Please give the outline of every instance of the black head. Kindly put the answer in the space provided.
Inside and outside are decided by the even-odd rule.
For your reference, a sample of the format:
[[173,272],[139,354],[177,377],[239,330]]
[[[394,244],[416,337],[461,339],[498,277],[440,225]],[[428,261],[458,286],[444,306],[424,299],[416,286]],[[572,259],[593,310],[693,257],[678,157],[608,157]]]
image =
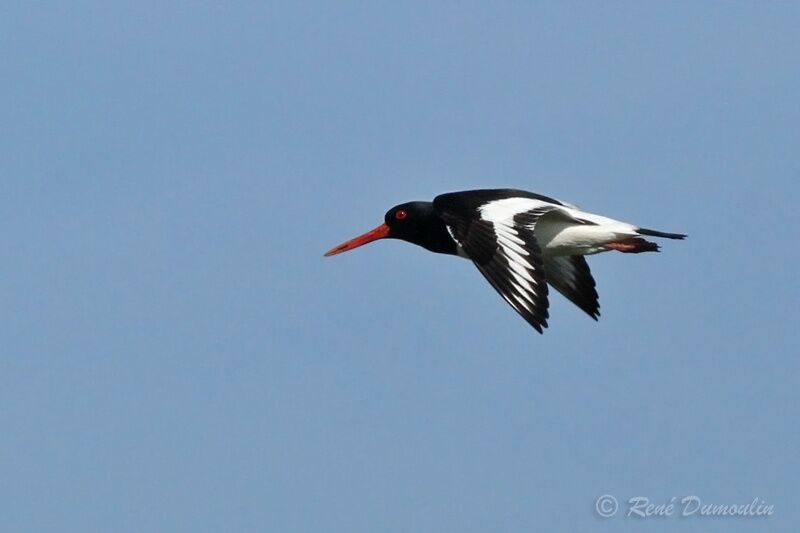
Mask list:
[[398,205],[390,209],[385,215],[383,224],[365,234],[350,240],[328,251],[325,255],[330,256],[345,252],[378,239],[392,238],[402,240],[419,245],[431,251],[439,253],[456,254],[456,246],[447,229],[431,202],[416,201]]

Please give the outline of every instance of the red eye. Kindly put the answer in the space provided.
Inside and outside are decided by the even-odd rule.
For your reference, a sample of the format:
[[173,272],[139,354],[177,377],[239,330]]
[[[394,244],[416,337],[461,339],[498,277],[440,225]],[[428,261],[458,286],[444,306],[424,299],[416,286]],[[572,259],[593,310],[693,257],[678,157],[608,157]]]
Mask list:
[[404,210],[398,210],[395,214],[395,218],[398,220],[403,220],[403,219],[407,218],[408,215],[406,211]]

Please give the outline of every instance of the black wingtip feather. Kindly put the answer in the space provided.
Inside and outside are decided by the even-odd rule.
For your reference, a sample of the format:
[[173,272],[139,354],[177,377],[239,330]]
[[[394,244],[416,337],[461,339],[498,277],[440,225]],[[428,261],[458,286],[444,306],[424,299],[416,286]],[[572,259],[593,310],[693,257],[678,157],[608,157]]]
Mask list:
[[545,258],[545,273],[547,281],[559,292],[594,320],[598,321],[601,314],[598,294],[595,281],[592,275],[588,264],[583,256],[559,256]]

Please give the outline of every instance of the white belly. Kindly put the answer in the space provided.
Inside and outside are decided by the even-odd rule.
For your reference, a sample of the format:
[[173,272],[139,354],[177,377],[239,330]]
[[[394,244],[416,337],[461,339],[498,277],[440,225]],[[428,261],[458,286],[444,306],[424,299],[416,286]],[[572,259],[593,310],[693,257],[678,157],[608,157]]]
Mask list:
[[634,226],[612,219],[586,213],[581,213],[581,218],[590,220],[593,224],[582,224],[559,217],[551,217],[546,215],[540,219],[533,229],[544,255],[556,256],[561,255],[587,255],[607,251],[605,245],[609,243],[636,235]]

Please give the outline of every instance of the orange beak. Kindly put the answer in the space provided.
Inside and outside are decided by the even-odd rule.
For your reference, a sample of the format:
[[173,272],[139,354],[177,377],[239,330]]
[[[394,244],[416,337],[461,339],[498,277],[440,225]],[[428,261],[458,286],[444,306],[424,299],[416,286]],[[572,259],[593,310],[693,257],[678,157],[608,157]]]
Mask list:
[[336,255],[356,248],[376,240],[387,238],[390,232],[390,228],[385,224],[381,224],[381,225],[370,231],[360,236],[354,238],[340,245],[333,248],[324,254],[325,257]]

